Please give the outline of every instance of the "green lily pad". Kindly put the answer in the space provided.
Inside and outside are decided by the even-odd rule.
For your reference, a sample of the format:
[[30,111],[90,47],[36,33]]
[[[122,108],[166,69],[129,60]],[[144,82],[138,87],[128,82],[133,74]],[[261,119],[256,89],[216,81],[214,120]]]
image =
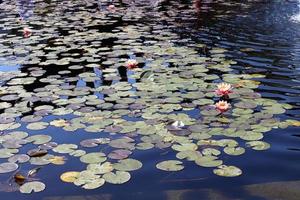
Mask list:
[[177,160],[166,160],[168,161],[163,161],[157,164],[156,167],[157,168],[164,171],[179,171],[183,169],[184,169],[184,167],[182,162]]
[[221,160],[217,160],[217,157],[213,156],[203,156],[201,157],[196,160],[195,161],[196,164],[203,167],[216,167],[222,165],[223,161]]
[[95,153],[90,153],[86,154],[81,157],[80,156],[80,161],[84,163],[93,164],[104,162],[107,158],[105,154],[100,152],[93,152]]
[[86,170],[79,173],[79,175],[77,174],[74,174],[77,176],[71,181],[74,181],[74,184],[78,186],[81,186],[86,189],[95,189],[102,186],[105,183],[99,175],[95,175],[92,171]]
[[7,163],[1,163],[0,166],[0,174],[3,173],[7,173],[12,172],[18,169],[18,165],[15,163],[5,162]]
[[118,163],[116,163],[113,165],[114,169],[121,171],[134,171],[140,169],[142,167],[142,163],[140,161],[133,159],[129,158],[127,159],[121,160],[120,159]]
[[146,150],[151,149],[155,146],[151,143],[141,142],[143,143],[138,143],[136,146],[137,149],[142,150]]
[[30,159],[30,157],[28,155],[24,154],[17,154],[13,156],[8,159],[9,162],[14,163],[25,163],[29,161]]
[[0,149],[0,158],[8,158],[19,152],[19,150],[17,149],[10,149],[2,148],[4,149]]
[[116,159],[119,160],[127,158],[131,153],[132,155],[132,152],[128,150],[118,149],[116,150],[115,150],[108,154],[108,157],[112,159]]
[[68,154],[71,156],[77,157],[80,157],[86,154],[86,151],[82,150],[76,150],[71,152]]
[[23,184],[19,189],[21,193],[29,194],[33,192],[38,193],[36,192],[40,192],[44,190],[45,190],[46,187],[44,183],[38,181],[34,181],[32,182],[28,182]]
[[198,149],[198,146],[196,144],[192,143],[185,143],[181,144],[178,144],[172,145],[172,149],[176,150],[177,151],[186,151],[191,150],[189,151],[194,151]]
[[225,147],[224,150],[225,153],[229,155],[233,155],[236,156],[241,155],[245,153],[245,149],[241,147]]
[[47,165],[51,163],[51,159],[55,156],[51,155],[47,154],[49,155],[47,155],[40,157],[33,157],[30,159],[30,163],[33,165],[39,165],[37,166]]
[[56,147],[52,149],[55,152],[63,154],[67,153],[67,154],[71,153],[77,149],[78,147],[77,145],[73,144],[61,144]]
[[41,130],[47,128],[47,126],[50,124],[46,122],[33,122],[35,123],[31,123],[26,126],[27,129],[32,130]]
[[123,184],[129,181],[131,177],[130,173],[122,171],[116,171],[115,173],[111,172],[104,174],[103,177],[104,178],[106,182],[113,184]]
[[31,136],[26,139],[28,142],[32,142],[34,144],[39,145],[47,143],[51,141],[52,137],[48,135],[33,135],[35,136]]
[[114,169],[113,165],[109,162],[105,162],[102,164],[90,164],[87,166],[87,170],[91,171],[95,174],[105,174],[110,172],[114,170]]
[[242,174],[242,170],[241,170],[238,168],[234,166],[230,166],[222,165],[217,168],[219,169],[215,169],[213,170],[214,174],[219,175],[217,176],[232,177],[240,176]]
[[185,159],[189,161],[194,161],[198,159],[198,158],[202,156],[202,154],[198,151],[186,150],[188,151],[181,151],[176,154],[176,157],[179,159]]
[[260,151],[261,150],[265,150],[270,148],[270,144],[267,143],[262,141],[251,141],[246,143],[247,146],[252,148],[252,149]]
[[97,178],[99,179],[94,179],[94,180],[83,185],[82,188],[90,190],[92,189],[96,189],[104,185],[105,183],[105,179],[101,178]]

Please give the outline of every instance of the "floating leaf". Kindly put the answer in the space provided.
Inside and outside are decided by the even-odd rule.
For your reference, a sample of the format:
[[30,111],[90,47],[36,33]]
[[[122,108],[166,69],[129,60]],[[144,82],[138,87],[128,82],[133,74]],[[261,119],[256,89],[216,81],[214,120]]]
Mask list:
[[86,154],[86,151],[82,150],[74,150],[76,151],[71,151],[73,152],[69,153],[70,156],[79,157],[80,157]]
[[187,151],[191,150],[189,151],[194,151],[198,149],[198,146],[196,144],[192,143],[185,143],[181,144],[178,144],[172,145],[172,149],[176,150],[177,151]]
[[96,179],[91,182],[87,183],[86,184],[82,186],[82,188],[87,189],[96,189],[104,185],[105,181],[105,179],[101,178],[97,179]]
[[79,176],[80,172],[74,171],[69,171],[71,172],[66,172],[61,175],[60,178],[63,182],[73,183]]
[[267,143],[262,141],[249,141],[251,142],[247,142],[246,144],[249,148],[250,147],[255,150],[265,150],[270,148],[270,144]]
[[219,175],[217,176],[232,177],[240,176],[242,173],[242,171],[238,168],[234,166],[230,166],[222,165],[217,168],[219,169],[215,169],[213,170],[214,174]]
[[55,156],[49,159],[49,160],[52,164],[57,165],[61,165],[65,164],[66,160],[66,158],[62,156]]
[[116,171],[115,173],[111,172],[104,174],[103,177],[104,178],[106,182],[113,184],[123,184],[129,181],[131,177],[129,173],[128,172],[120,171]]
[[78,148],[78,146],[74,144],[61,144],[51,150],[55,151],[53,152],[62,153],[60,154],[70,153],[74,151]]
[[188,151],[181,151],[176,154],[176,157],[179,159],[187,159],[189,161],[194,161],[198,159],[198,158],[202,156],[202,154],[198,151],[186,150]]
[[204,156],[200,157],[196,160],[195,161],[196,164],[203,167],[216,167],[220,165],[222,165],[223,161],[221,160],[217,160],[217,157],[213,156]]
[[12,163],[25,163],[29,161],[30,159],[30,157],[28,155],[24,154],[18,154],[16,155],[15,155],[9,158],[8,161]]
[[31,123],[26,126],[27,129],[32,130],[41,130],[47,128],[48,125],[50,125],[46,122],[33,122],[35,123]]
[[1,163],[0,166],[0,173],[7,173],[15,171],[17,168],[18,170],[18,165],[15,163],[11,163],[7,162],[5,163]]
[[245,153],[245,149],[241,147],[225,147],[224,150],[225,153],[229,155],[234,155],[236,156],[241,155]]
[[117,163],[116,163],[113,165],[114,169],[121,171],[132,171],[140,169],[142,167],[142,163],[140,161],[133,159],[129,158],[127,159],[121,160]]
[[87,170],[91,171],[95,174],[103,174],[108,173],[112,171],[113,171],[114,167],[113,166],[110,162],[106,162],[102,164],[90,164],[87,166]]
[[107,159],[105,154],[100,152],[93,152],[95,153],[90,153],[86,154],[81,157],[80,156],[80,161],[84,163],[93,164],[104,162]]
[[169,161],[164,161],[157,164],[156,167],[161,170],[166,171],[179,171],[183,169],[184,169],[183,163],[181,161],[175,160],[167,160]]
[[0,149],[0,158],[8,158],[14,155],[14,154],[19,152],[19,150],[17,149],[9,149],[3,148],[5,149]]
[[146,150],[151,149],[155,146],[151,143],[141,142],[143,143],[138,143],[136,148],[140,150]]
[[44,190],[45,190],[46,187],[44,183],[38,181],[34,181],[32,182],[28,182],[23,184],[20,188],[20,192],[22,193],[29,194],[33,192],[38,193],[36,192],[40,192]]
[[47,143],[51,141],[52,137],[48,135],[33,135],[35,136],[31,136],[26,139],[28,142],[32,142],[34,144],[39,145]]
[[132,152],[128,150],[117,149],[119,150],[115,150],[108,154],[108,157],[112,159],[118,159],[118,160],[127,158],[131,153],[132,155]]

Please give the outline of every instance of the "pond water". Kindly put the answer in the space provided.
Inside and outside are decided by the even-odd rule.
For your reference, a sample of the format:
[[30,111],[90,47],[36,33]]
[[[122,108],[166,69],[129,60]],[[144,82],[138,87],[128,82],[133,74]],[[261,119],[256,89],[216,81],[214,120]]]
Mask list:
[[[299,1],[244,1],[240,3],[233,1],[152,1],[118,2],[88,0],[84,1],[9,1],[3,0],[0,7],[0,85],[0,130],[0,192],[3,199],[12,200],[96,200],[143,199],[192,200],[201,199],[244,200],[299,199],[300,173],[300,94],[300,23],[296,20],[300,12]],[[221,81],[229,83],[234,87],[229,97],[220,97],[213,92]],[[22,194],[30,182],[44,183],[44,191],[28,194]],[[221,99],[230,102],[231,108],[223,114],[212,106]],[[70,171],[76,171],[77,184],[63,182],[59,176]],[[87,178],[92,172],[80,172],[104,163],[106,159],[107,165],[101,169],[103,173],[94,173],[92,178]],[[8,168],[1,163],[13,163],[14,154],[22,154],[25,163],[11,164]],[[136,59],[139,68],[131,69],[125,68],[127,59]],[[26,179],[17,185],[14,180],[15,173],[24,175]],[[25,39],[22,32],[25,27],[32,28],[32,35]],[[186,126],[177,128],[171,125],[175,121],[182,121]],[[34,177],[27,177],[29,171],[41,167]],[[221,166],[236,166],[227,170],[224,176]],[[57,143],[59,147],[49,148],[50,140]],[[84,153],[105,153],[88,157]],[[169,160],[168,166],[156,164]],[[47,143],[47,155],[41,155]],[[96,189],[83,189],[98,186]]]

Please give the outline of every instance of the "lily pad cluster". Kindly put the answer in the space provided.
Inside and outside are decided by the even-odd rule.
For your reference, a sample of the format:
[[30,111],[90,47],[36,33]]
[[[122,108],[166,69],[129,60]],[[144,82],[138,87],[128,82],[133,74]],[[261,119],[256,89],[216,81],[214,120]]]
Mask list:
[[[22,64],[21,70],[16,72],[1,72],[0,101],[0,159],[0,173],[15,173],[23,163],[29,163],[34,166],[53,165],[62,165],[69,159],[76,159],[86,167],[83,171],[70,170],[58,176],[63,181],[85,189],[95,189],[107,184],[122,184],[129,181],[133,172],[143,167],[143,162],[134,158],[136,151],[149,151],[154,148],[171,150],[173,158],[159,161],[153,166],[162,171],[183,171],[186,162],[192,162],[199,168],[214,168],[210,171],[219,176],[232,177],[242,175],[242,170],[223,160],[224,155],[240,156],[250,149],[259,151],[269,149],[271,145],[263,141],[264,134],[275,128],[285,128],[291,125],[300,126],[299,122],[294,120],[281,121],[276,117],[293,107],[261,96],[256,90],[260,83],[255,79],[265,77],[260,74],[236,74],[232,67],[236,62],[225,58],[225,48],[209,48],[209,56],[201,54],[203,45],[181,38],[172,30],[172,26],[163,25],[158,17],[145,18],[149,13],[146,7],[139,6],[135,8],[123,7],[117,3],[114,12],[102,7],[108,5],[106,1],[99,7],[98,1],[52,1],[47,4],[39,0],[34,3],[37,8],[29,18],[20,21],[15,17],[18,5],[10,1],[4,1],[0,7],[1,25],[0,44],[0,54],[7,59],[3,64]],[[214,107],[215,103],[224,98],[215,93],[218,84],[223,82],[233,85],[232,92],[224,99],[232,106],[223,113]],[[47,187],[40,181],[32,181],[25,177],[18,188],[21,193],[41,192]],[[60,142],[58,134],[64,134],[73,139],[78,134],[84,134],[87,138],[76,142]],[[23,39],[21,31],[23,26],[30,26],[33,34]],[[135,68],[130,69],[126,68],[127,60],[135,58]],[[22,148],[26,145],[35,146],[25,153]],[[175,17],[171,15],[166,21],[170,24],[174,23]],[[52,135],[42,134],[47,129],[55,130]],[[184,46],[179,43],[189,44]]]

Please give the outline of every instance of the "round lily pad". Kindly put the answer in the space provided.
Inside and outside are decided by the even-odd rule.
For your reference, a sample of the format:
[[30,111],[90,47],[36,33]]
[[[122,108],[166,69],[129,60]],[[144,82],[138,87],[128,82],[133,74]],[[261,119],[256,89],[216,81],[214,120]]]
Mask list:
[[30,159],[30,157],[28,155],[24,154],[17,154],[13,156],[8,159],[9,162],[14,163],[25,163],[29,161]]
[[50,125],[46,122],[33,122],[35,123],[31,123],[26,126],[27,129],[32,130],[41,130],[47,128],[48,125]]
[[7,173],[15,171],[17,168],[18,170],[18,165],[15,163],[5,162],[7,163],[1,163],[0,166],[0,173]]
[[257,151],[269,149],[270,148],[270,144],[266,142],[260,141],[251,141],[246,143],[247,146],[252,148],[254,150],[259,150]]
[[175,160],[170,160],[166,161],[163,161],[157,164],[156,167],[157,168],[164,171],[179,171],[183,169],[184,169],[183,163],[181,161]]
[[113,184],[123,184],[129,181],[131,177],[129,173],[128,172],[120,171],[116,171],[115,173],[111,172],[104,174],[103,177],[104,178],[106,182]]
[[2,148],[4,149],[0,149],[0,158],[8,158],[19,152],[19,150],[17,149],[12,149]]
[[47,143],[51,141],[52,137],[48,135],[34,135],[32,136],[31,136],[26,139],[28,142],[32,142],[34,144],[39,145]]
[[198,160],[195,160],[195,163],[200,166],[205,167],[216,167],[222,165],[223,161],[221,160],[217,160],[217,157],[213,156],[203,156],[196,159]]
[[234,166],[230,166],[222,165],[217,168],[219,169],[215,169],[213,170],[214,174],[219,175],[217,176],[232,177],[240,176],[242,173],[242,171],[238,168]]
[[108,154],[108,157],[112,159],[116,159],[119,160],[127,158],[131,153],[132,155],[132,152],[128,150],[116,149],[118,150],[115,150]]
[[225,147],[224,150],[225,153],[229,155],[234,155],[236,156],[241,155],[245,153],[245,149],[241,147]]
[[96,174],[103,174],[108,173],[114,170],[114,169],[113,165],[109,162],[105,162],[102,164],[90,164],[87,166],[87,170],[91,171]]
[[114,169],[121,171],[134,171],[140,169],[142,167],[142,163],[140,161],[133,159],[129,158],[127,159],[121,160],[117,163],[116,163],[113,165]]
[[45,190],[46,187],[44,183],[38,181],[34,181],[32,182],[28,182],[23,184],[19,189],[21,193],[29,194],[33,192],[38,193],[36,192],[40,192],[44,190]]
[[96,189],[104,185],[105,183],[105,179],[103,178],[97,178],[99,179],[95,179],[92,181],[83,185],[82,188],[90,190],[92,189]]
[[79,176],[80,172],[74,171],[69,171],[71,172],[66,172],[61,175],[60,178],[63,182],[73,183]]
[[84,163],[92,164],[95,163],[99,163],[103,162],[107,159],[105,154],[100,152],[93,152],[95,153],[90,153],[86,154],[81,157],[80,156],[80,161]]
[[61,144],[51,150],[55,151],[53,152],[62,153],[60,154],[70,153],[74,151],[78,148],[78,146],[74,144]]

